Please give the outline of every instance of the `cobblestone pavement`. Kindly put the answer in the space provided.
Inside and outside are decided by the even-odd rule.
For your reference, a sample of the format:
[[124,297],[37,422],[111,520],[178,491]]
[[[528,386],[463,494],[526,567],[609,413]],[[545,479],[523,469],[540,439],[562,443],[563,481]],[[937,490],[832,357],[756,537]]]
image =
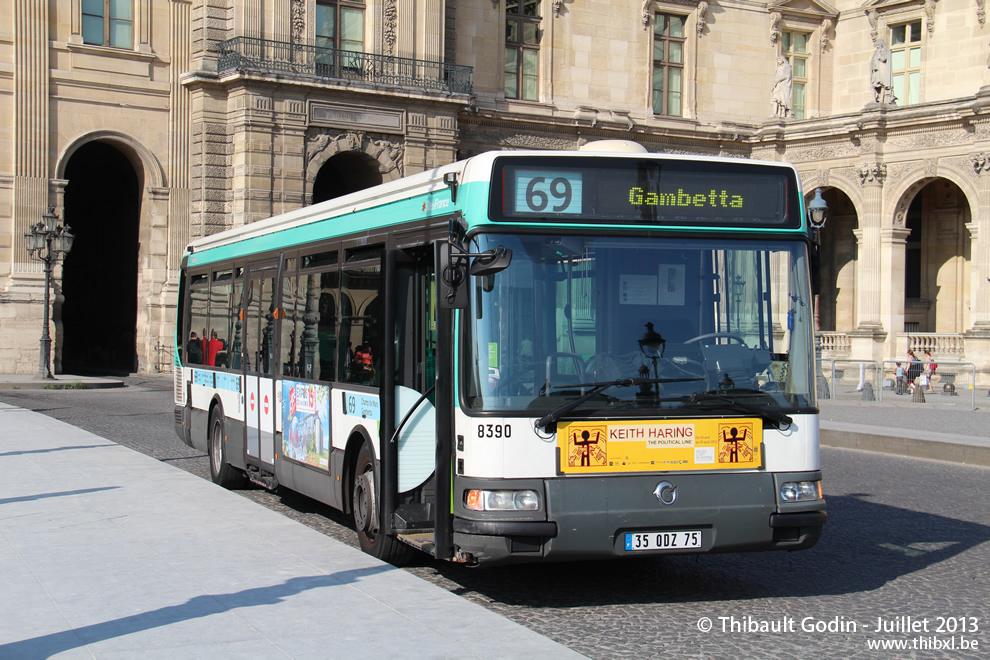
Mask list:
[[[733,554],[476,569],[435,562],[426,558],[406,570],[482,605],[593,658],[648,658],[664,656],[708,658],[817,656],[824,658],[892,657],[984,657],[978,650],[990,646],[990,529],[990,469],[829,448],[821,451],[830,519],[823,540],[812,550],[792,553]],[[0,400],[49,414],[207,478],[206,458],[181,444],[173,435],[170,379],[130,377],[128,387],[114,392],[0,393]],[[241,494],[352,546],[357,544],[347,516],[287,491],[246,490]],[[903,428],[932,421],[932,409],[917,412],[888,403],[884,409],[843,403],[823,406],[823,417]],[[927,622],[928,632],[876,632],[878,618],[894,628],[904,617]],[[868,644],[885,640],[925,645],[929,648],[876,652]],[[951,410],[972,416],[964,422],[946,422],[987,429],[981,411]],[[978,649],[960,649],[960,643],[979,642]],[[941,619],[955,631],[936,631]],[[931,648],[953,642],[955,650]]]

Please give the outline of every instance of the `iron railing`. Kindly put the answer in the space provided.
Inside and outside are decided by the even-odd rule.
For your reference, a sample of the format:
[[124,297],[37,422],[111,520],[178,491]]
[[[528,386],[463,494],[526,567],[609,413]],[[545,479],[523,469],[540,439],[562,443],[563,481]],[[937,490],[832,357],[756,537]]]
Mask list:
[[172,371],[174,356],[172,346],[158,342],[154,348],[156,357],[155,366],[157,373],[167,373]]
[[312,45],[276,41],[242,36],[223,41],[217,47],[217,65],[220,76],[234,71],[267,74],[292,74],[313,76],[331,81],[344,81],[464,94],[471,94],[473,90],[473,67],[377,54],[319,47]]

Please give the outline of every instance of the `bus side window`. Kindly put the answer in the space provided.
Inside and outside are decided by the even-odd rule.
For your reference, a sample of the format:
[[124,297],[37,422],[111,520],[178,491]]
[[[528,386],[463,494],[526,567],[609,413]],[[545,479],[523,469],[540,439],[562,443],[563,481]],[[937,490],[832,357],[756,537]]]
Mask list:
[[[203,364],[203,351],[204,329],[208,326],[209,318],[209,278],[207,273],[202,275],[195,275],[190,278],[190,292],[189,331],[186,338],[185,362],[189,364]],[[198,342],[198,346],[193,343]]]
[[341,379],[345,382],[375,386],[379,385],[380,362],[382,351],[379,323],[381,317],[379,291],[382,271],[379,264],[344,270],[342,278],[342,312],[339,344],[345,364]]
[[275,326],[275,302],[273,296],[276,280],[268,277],[251,277],[248,282],[248,295],[245,332],[244,337],[246,351],[249,362],[248,369],[263,374],[271,376],[274,362]]
[[313,276],[313,297],[318,300],[317,353],[316,359],[318,363],[320,380],[329,381],[336,381],[335,366],[335,358],[337,347],[337,309],[336,298],[339,294],[338,290],[339,276],[337,271],[320,273],[318,289],[316,285],[316,276]]
[[260,356],[261,362],[257,371],[267,375],[273,375],[275,367],[275,329],[277,317],[276,313],[277,305],[274,296],[276,285],[276,279],[266,279],[264,281],[264,302],[262,307],[264,311],[263,320],[263,327],[261,333],[261,345]]
[[227,327],[232,291],[232,270],[215,271],[210,291],[209,328],[209,334],[204,337],[204,361],[208,366],[223,367],[229,366],[229,333]]
[[233,293],[231,299],[231,305],[227,322],[228,335],[231,339],[228,348],[228,364],[233,369],[241,369],[242,363],[243,334],[244,324],[242,317],[242,300],[244,285],[242,269],[236,269],[238,278],[233,285]]
[[299,285],[300,281],[296,273],[296,259],[285,259],[285,270],[282,282],[282,297],[281,306],[284,315],[281,322],[281,339],[280,343],[281,351],[280,359],[282,375],[292,377],[312,377],[302,373],[304,332],[302,330],[305,311],[305,293]]

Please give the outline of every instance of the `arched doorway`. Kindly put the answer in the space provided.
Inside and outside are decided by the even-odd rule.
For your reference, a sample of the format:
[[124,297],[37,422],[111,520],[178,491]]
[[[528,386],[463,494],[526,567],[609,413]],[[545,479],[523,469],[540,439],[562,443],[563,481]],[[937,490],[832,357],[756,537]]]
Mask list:
[[854,231],[858,226],[858,216],[852,200],[838,188],[829,188],[822,193],[829,208],[826,224],[821,231],[822,250],[821,287],[819,298],[819,323],[821,331],[848,332],[856,328],[856,263],[858,255],[858,243]]
[[367,153],[356,151],[346,151],[337,154],[327,160],[320,169],[314,181],[312,200],[313,204],[381,184],[383,180],[378,161]]
[[67,254],[63,267],[62,288],[64,299],[61,308],[62,333],[61,368],[63,373],[126,374],[136,371],[137,267],[140,206],[140,181],[134,167],[120,151],[105,142],[90,142],[73,153],[65,168],[64,218],[76,236],[71,252]]
[[905,217],[905,228],[910,231],[905,244],[904,296],[905,302],[904,330],[910,333],[962,333],[968,324],[965,301],[969,299],[969,267],[971,245],[965,226],[970,220],[970,211],[965,195],[956,184],[946,179],[935,179],[926,184],[909,203]]

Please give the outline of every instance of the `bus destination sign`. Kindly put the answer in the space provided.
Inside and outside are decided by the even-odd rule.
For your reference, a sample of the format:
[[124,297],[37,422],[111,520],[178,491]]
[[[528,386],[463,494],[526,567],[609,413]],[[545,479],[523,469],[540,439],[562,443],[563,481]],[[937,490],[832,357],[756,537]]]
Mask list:
[[631,159],[596,159],[567,157],[507,158],[497,160],[489,212],[493,220],[541,222],[558,221],[603,224],[797,227],[799,214],[786,192],[793,173],[787,169],[752,163]]

